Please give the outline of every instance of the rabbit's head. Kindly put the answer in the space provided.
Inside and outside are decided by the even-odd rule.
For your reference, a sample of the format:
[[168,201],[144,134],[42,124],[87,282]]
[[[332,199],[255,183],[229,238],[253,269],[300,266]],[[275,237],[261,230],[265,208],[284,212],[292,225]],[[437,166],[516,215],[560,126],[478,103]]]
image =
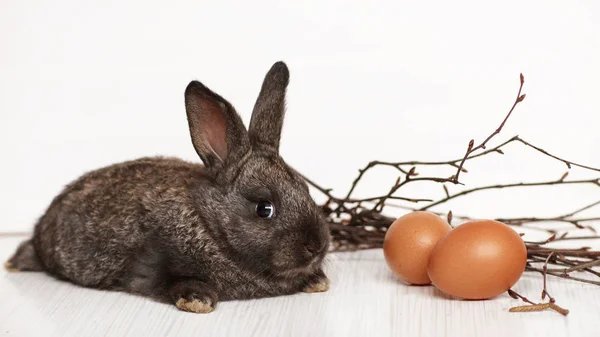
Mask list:
[[211,230],[230,257],[253,272],[275,277],[293,277],[314,272],[320,266],[328,248],[330,234],[321,211],[310,196],[307,184],[297,172],[286,164],[279,154],[279,142],[284,118],[286,89],[289,81],[289,72],[284,62],[276,62],[267,73],[253,111],[248,131],[231,104],[199,82],[193,80],[188,86],[185,93],[186,109],[193,145],[206,167],[206,171],[212,182],[196,193],[210,194],[202,196],[201,211]]

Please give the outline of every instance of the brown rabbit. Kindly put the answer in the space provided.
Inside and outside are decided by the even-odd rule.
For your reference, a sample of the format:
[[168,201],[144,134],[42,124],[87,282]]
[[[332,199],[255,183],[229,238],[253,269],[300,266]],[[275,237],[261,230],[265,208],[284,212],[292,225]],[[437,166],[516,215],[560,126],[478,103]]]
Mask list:
[[6,265],[9,270],[44,271],[56,277],[86,287],[130,292],[175,304],[179,309],[199,313],[211,312],[219,301],[277,296],[301,292],[327,291],[329,282],[322,270],[322,263],[329,246],[330,234],[321,212],[311,197],[305,181],[278,154],[285,107],[285,96],[289,78],[287,65],[277,61],[266,75],[247,130],[231,104],[196,80],[192,81],[185,90],[185,103],[192,142],[204,165],[186,162],[175,158],[143,158],[113,165],[87,173],[66,187],[54,200],[36,225],[32,238],[22,243]]

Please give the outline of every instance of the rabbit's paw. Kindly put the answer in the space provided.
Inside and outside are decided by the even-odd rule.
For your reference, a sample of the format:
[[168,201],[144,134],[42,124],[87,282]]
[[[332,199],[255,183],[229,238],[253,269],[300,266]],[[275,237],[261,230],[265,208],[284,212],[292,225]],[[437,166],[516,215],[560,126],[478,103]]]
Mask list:
[[5,262],[4,266],[7,271],[10,272],[19,272],[20,270],[13,265],[10,261],[6,262]]
[[325,276],[324,275],[318,277],[313,280],[309,281],[308,284],[304,287],[303,292],[308,293],[322,292],[326,292],[329,288],[329,283],[330,285],[329,279]]
[[181,310],[196,313],[210,313],[215,309],[218,299],[216,292],[209,286],[202,282],[193,280],[188,280],[177,284],[172,287],[171,292],[172,298],[174,299],[176,307]]
[[180,298],[176,303],[177,308],[181,310],[196,313],[209,313],[213,311],[215,307],[212,301],[208,298],[200,298],[202,299],[194,298],[188,299],[184,298]]

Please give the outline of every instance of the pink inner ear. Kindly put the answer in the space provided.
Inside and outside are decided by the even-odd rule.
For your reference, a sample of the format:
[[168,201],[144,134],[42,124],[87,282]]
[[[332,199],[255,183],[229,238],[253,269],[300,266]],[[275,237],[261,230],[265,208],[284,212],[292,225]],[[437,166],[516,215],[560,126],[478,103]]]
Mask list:
[[205,141],[216,154],[220,157],[222,161],[225,161],[227,156],[227,126],[226,107],[216,102],[202,101],[202,109],[205,113],[202,114],[203,134]]

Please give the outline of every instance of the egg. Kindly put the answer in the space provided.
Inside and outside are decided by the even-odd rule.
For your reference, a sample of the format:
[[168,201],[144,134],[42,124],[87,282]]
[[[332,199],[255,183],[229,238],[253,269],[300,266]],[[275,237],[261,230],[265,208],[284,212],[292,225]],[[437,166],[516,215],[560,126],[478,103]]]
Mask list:
[[443,219],[439,216],[433,213],[424,211],[415,211],[402,216],[395,220],[388,229],[384,238],[383,249],[384,254],[387,264],[394,274],[406,282],[417,285],[425,285],[431,283],[427,273],[427,265],[430,253],[438,241],[451,230],[450,225]]
[[428,275],[433,285],[443,292],[451,296],[464,299],[476,300],[492,298],[508,290],[518,281],[525,269],[527,258],[527,250],[524,242],[515,230],[503,223],[492,220],[479,220],[465,223],[456,227],[437,243],[430,255],[427,268]]

